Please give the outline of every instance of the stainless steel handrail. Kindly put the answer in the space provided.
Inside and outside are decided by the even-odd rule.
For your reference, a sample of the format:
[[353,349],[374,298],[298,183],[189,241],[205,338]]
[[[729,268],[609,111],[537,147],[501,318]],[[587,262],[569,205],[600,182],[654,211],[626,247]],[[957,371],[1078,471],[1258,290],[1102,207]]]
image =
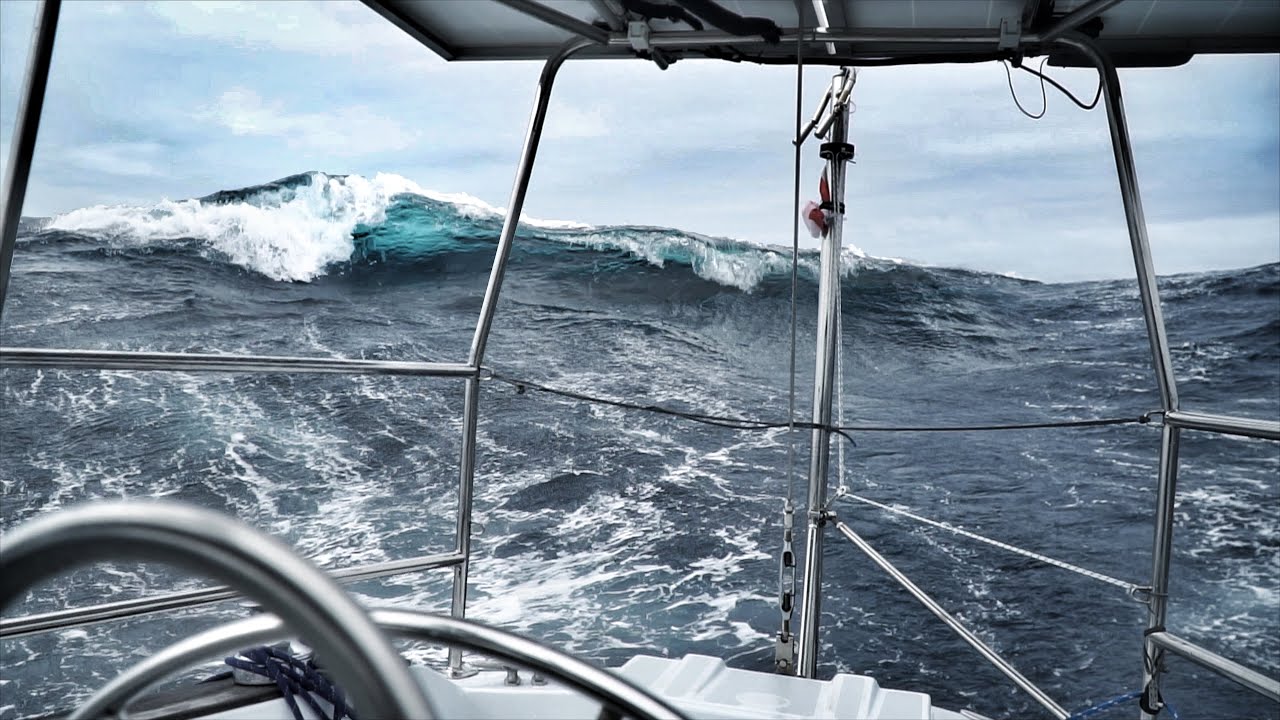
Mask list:
[[1153,644],[1183,657],[1280,704],[1280,680],[1271,678],[1229,659],[1223,657],[1189,641],[1165,631],[1150,634],[1148,638]]
[[17,347],[0,347],[0,367],[11,367],[153,371],[320,374],[360,374],[467,378],[478,377],[479,368],[471,364],[338,358],[136,351],[122,351]]
[[[441,642],[472,648],[552,676],[604,702],[606,706],[619,709],[629,717],[678,720],[684,716],[666,703],[626,679],[513,633],[458,619],[402,610],[374,610],[370,614],[374,622],[392,635]],[[134,697],[163,678],[210,656],[234,651],[249,645],[274,642],[287,636],[287,630],[278,617],[264,614],[217,627],[185,639],[150,656],[101,688],[72,715],[72,720],[100,717],[125,708]]]
[[[208,605],[238,597],[241,593],[224,586],[213,586],[144,597],[128,600],[73,608],[0,620],[0,639],[10,639],[104,622]],[[343,584],[453,566],[462,562],[465,557],[456,553],[423,556],[330,571],[329,576]]]
[[262,605],[265,610],[289,619],[290,626],[322,655],[336,677],[346,684],[363,716],[397,718],[437,717],[402,658],[366,613],[328,576],[273,537],[243,523],[203,508],[171,502],[98,502],[39,517],[8,533],[0,553],[0,608],[8,605],[28,588],[63,571],[97,561],[127,559],[166,562],[219,579]]
[[1163,422],[1180,428],[1270,440],[1280,440],[1280,422],[1238,417],[1216,415],[1178,410],[1165,413]]

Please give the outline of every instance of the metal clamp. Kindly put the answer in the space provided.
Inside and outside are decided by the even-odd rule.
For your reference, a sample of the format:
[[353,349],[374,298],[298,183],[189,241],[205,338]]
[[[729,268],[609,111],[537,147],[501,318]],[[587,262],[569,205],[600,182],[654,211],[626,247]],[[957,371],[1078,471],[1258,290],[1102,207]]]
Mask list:
[[1018,49],[1021,44],[1022,18],[1016,17],[1012,19],[1007,18],[1001,19],[1000,28],[1000,34],[998,42],[998,49],[1012,51]]
[[633,50],[639,53],[646,53],[651,52],[652,48],[650,41],[651,28],[646,21],[636,20],[628,22],[627,31],[627,40]]

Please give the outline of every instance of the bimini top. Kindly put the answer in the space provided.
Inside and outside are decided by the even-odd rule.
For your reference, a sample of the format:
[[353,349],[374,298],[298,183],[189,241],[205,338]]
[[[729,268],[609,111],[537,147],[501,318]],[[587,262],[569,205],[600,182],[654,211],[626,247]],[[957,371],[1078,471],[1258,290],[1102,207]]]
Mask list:
[[[1077,31],[1093,37],[1120,67],[1182,65],[1195,53],[1280,52],[1280,0],[416,0],[364,0],[368,5],[447,60],[545,59],[567,40],[584,36],[595,43],[578,55],[584,57],[647,57],[664,64],[686,57],[710,57],[738,61],[793,64],[799,39],[806,63],[869,65],[980,61],[1046,53],[1064,32]],[[1060,64],[1075,64],[1066,55],[1052,59]]]

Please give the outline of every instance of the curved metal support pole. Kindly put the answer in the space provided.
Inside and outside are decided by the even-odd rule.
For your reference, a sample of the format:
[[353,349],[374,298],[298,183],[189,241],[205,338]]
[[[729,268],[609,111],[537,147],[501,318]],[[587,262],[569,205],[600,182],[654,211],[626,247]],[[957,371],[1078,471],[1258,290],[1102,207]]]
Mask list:
[[399,654],[365,612],[334,581],[276,539],[242,523],[209,510],[178,503],[101,502],[43,516],[7,533],[0,554],[0,608],[8,605],[32,585],[70,569],[97,561],[128,559],[164,562],[207,574],[244,593],[269,612],[289,618],[289,625],[310,643],[345,684],[364,717],[425,718],[436,716]]
[[[127,600],[71,608],[9,619],[0,620],[0,640],[83,626],[92,624],[212,604],[239,597],[235,591],[224,586],[215,586],[146,596]],[[463,557],[454,553],[421,556],[327,571],[338,583],[349,583],[396,576],[444,567],[451,567],[461,562]]]
[[573,54],[594,44],[591,39],[575,38],[567,42],[545,62],[538,84],[537,93],[513,187],[470,351],[468,364],[477,368],[481,365],[492,326],[510,252],[518,226],[542,133],[554,81],[561,66]]
[[33,39],[27,65],[27,72],[20,99],[11,144],[9,160],[3,182],[3,194],[0,198],[0,319],[2,319],[10,277],[12,258],[16,244],[16,234],[24,202],[37,136],[52,55],[61,0],[43,0],[39,10],[33,32]]
[[1179,405],[1176,383],[1159,297],[1157,283],[1134,161],[1131,142],[1124,111],[1119,78],[1114,64],[1108,55],[1088,37],[1074,31],[1062,35],[1056,42],[1079,52],[1092,62],[1100,73],[1113,149],[1143,309],[1152,359],[1163,411],[1175,411]]
[[[1056,42],[1082,54],[1098,68],[1102,84],[1116,165],[1126,216],[1153,364],[1163,409],[1170,414],[1176,413],[1179,404],[1176,383],[1158,292],[1129,134],[1125,117],[1118,74],[1110,57],[1086,36],[1072,32],[1063,34]],[[1148,606],[1148,633],[1163,630],[1166,620],[1173,532],[1180,428],[1167,422],[1162,428],[1157,487],[1151,590]],[[1143,688],[1148,692],[1148,704],[1155,704],[1158,694],[1162,650],[1147,637],[1144,642]]]
[[[620,710],[629,717],[677,720],[683,716],[664,702],[619,676],[515,634],[471,622],[413,611],[375,610],[370,613],[374,622],[389,634],[417,639],[464,645],[552,676]],[[78,720],[105,716],[125,708],[134,697],[166,677],[209,657],[236,651],[247,646],[274,642],[288,637],[288,631],[281,620],[273,615],[263,614],[217,627],[185,639],[154,654],[105,685],[72,715],[70,720]]]
[[1002,673],[1027,693],[1059,720],[1064,720],[1071,716],[1068,712],[1032,683],[935,601],[843,522],[837,522],[835,527],[931,612],[950,627],[967,643],[976,650]]
[[[545,62],[539,81],[536,97],[503,226],[499,239],[470,351],[468,366],[480,367],[492,327],[505,273],[535,161],[548,108],[554,80],[563,62],[575,53],[594,44],[590,39],[574,38],[566,43]],[[463,562],[454,568],[451,615],[456,618],[464,618],[469,570],[479,393],[480,382],[475,377],[467,379],[464,394],[464,409],[455,551],[464,557]],[[450,649],[449,665],[452,675],[463,675],[461,651]]]

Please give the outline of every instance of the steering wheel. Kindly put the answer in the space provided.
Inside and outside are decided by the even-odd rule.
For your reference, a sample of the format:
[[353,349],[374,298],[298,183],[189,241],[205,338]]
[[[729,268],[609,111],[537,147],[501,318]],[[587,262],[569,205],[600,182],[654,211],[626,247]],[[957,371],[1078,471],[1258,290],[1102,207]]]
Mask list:
[[[397,610],[374,610],[369,613],[376,624],[391,634],[412,639],[433,641],[470,648],[551,676],[600,701],[605,708],[612,708],[638,720],[685,720],[685,716],[645,690],[616,675],[559,651],[510,632],[469,621],[417,611]],[[70,716],[68,720],[86,720],[122,712],[136,696],[168,675],[209,657],[236,651],[250,645],[273,643],[287,638],[290,634],[283,621],[272,615],[260,614],[196,634],[155,653],[105,685]]]
[[7,534],[0,552],[0,608],[5,607],[29,587],[60,572],[97,561],[128,559],[167,562],[185,569],[205,573],[259,603],[267,611],[289,619],[290,626],[322,654],[365,717],[400,718],[433,718],[437,716],[408,668],[385,635],[335,581],[311,563],[295,555],[284,543],[250,526],[207,509],[171,502],[96,502],[33,519]]
[[[170,562],[187,569],[203,571],[259,603],[266,613],[198,633],[161,650],[109,682],[70,716],[77,720],[121,713],[137,694],[174,672],[213,655],[299,635],[321,653],[339,683],[347,689],[362,717],[437,718],[405,663],[382,632],[471,648],[547,674],[638,720],[684,720],[684,716],[662,700],[625,679],[562,652],[514,634],[473,622],[414,611],[380,610],[367,614],[325,573],[296,555],[280,541],[250,526],[209,510],[172,502],[133,503],[113,502],[83,506],[33,520],[9,533],[0,552],[0,609],[7,605],[27,587],[71,567],[122,557]],[[279,616],[289,617],[291,633]]]

